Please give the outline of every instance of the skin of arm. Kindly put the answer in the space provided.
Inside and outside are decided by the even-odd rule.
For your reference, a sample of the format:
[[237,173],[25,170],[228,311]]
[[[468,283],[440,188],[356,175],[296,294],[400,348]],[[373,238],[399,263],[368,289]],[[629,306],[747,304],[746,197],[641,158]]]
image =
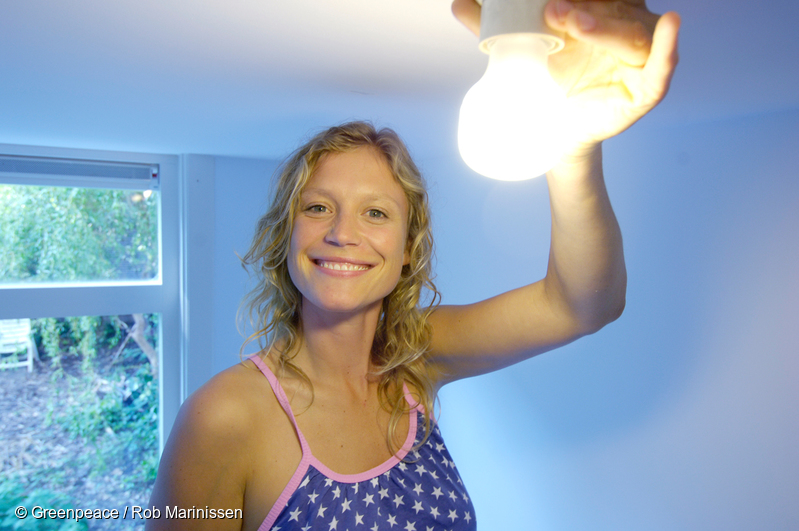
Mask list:
[[[658,17],[647,10],[643,1],[552,1],[545,8],[545,19],[552,28],[566,33],[566,49],[550,58],[550,71],[566,89],[571,107],[581,119],[572,151],[547,175],[552,218],[551,246],[546,276],[543,280],[474,304],[462,306],[440,306],[431,317],[433,336],[430,354],[431,367],[439,379],[439,384],[500,369],[597,331],[620,316],[625,306],[626,276],[620,231],[608,197],[602,170],[601,141],[626,130],[664,98],[677,63],[677,35],[681,19],[675,12]],[[479,31],[479,6],[472,0],[454,0],[451,10],[474,33]]]

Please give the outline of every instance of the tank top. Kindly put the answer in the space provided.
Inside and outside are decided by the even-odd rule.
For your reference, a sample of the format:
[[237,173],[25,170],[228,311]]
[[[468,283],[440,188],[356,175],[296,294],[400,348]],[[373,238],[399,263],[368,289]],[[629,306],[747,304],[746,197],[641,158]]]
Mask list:
[[435,530],[464,531],[476,529],[474,508],[443,440],[439,428],[435,423],[428,439],[419,449],[411,450],[424,435],[424,407],[414,402],[405,386],[405,398],[411,406],[408,435],[401,449],[384,463],[366,472],[348,475],[336,473],[315,458],[293,415],[288,398],[275,375],[258,356],[250,357],[267,379],[279,403],[294,426],[302,451],[300,464],[261,525],[259,531],[299,530],[304,531],[431,531]]

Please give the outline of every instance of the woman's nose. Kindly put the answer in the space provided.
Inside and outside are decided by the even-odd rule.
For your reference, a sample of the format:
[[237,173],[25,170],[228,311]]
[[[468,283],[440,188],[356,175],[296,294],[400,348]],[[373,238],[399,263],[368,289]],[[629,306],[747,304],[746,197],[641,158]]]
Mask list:
[[341,213],[338,213],[335,217],[329,231],[325,238],[326,242],[337,246],[356,245],[359,243],[360,237],[358,230],[357,223],[353,216]]

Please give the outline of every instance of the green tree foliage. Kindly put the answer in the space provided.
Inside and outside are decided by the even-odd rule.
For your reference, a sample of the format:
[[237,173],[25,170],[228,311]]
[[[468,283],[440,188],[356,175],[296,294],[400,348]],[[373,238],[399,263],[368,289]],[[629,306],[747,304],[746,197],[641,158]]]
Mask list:
[[158,267],[157,229],[158,225],[157,202],[154,196],[146,197],[144,193],[121,190],[0,185],[0,281],[7,282],[143,279],[155,277]]

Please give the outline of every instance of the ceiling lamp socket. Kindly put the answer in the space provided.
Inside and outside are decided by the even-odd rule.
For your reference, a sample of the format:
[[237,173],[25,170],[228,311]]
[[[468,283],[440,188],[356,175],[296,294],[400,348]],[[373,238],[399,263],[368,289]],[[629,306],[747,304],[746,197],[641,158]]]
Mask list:
[[544,21],[543,12],[548,0],[476,0],[482,7],[480,33],[480,50],[488,54],[492,43],[496,41],[497,37],[508,34],[525,33],[538,35],[547,45],[550,54],[560,51],[564,45],[563,35],[549,28]]

